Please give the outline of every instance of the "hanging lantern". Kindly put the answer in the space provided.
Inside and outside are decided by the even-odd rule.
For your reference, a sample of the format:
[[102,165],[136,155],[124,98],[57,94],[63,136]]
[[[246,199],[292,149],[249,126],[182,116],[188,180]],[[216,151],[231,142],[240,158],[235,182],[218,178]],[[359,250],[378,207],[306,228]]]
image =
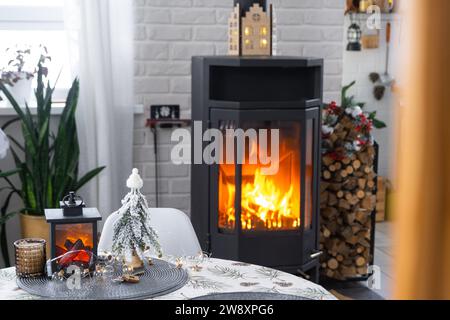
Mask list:
[[361,41],[362,33],[361,29],[357,23],[353,22],[350,26],[347,33],[348,44],[347,47],[347,51],[361,51]]

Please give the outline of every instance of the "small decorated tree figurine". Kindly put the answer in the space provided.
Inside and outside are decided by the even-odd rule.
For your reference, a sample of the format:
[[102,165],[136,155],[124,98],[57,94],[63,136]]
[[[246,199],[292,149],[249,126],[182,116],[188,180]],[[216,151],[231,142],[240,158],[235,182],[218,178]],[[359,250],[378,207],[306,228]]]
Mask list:
[[143,186],[143,182],[138,172],[138,169],[133,169],[132,173],[127,181],[127,187],[131,190],[122,201],[122,206],[118,211],[120,218],[116,221],[114,225],[112,250],[114,255],[122,258],[126,264],[130,265],[135,268],[142,266],[144,258],[144,251],[151,248],[160,255],[162,254],[157,234],[150,225],[150,214],[147,201],[140,191]]

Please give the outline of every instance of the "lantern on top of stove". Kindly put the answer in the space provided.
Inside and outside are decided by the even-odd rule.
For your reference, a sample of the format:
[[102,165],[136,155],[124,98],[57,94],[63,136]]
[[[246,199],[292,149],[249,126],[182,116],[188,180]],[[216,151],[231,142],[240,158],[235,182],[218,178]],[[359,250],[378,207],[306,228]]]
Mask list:
[[354,21],[352,21],[351,24],[348,29],[347,34],[348,45],[347,46],[347,51],[361,51],[361,45],[362,31],[359,25]]
[[101,221],[101,216],[99,212],[96,208],[86,208],[85,204],[82,198],[71,191],[60,203],[60,209],[45,209],[46,220],[50,224],[51,248],[51,267],[53,271],[57,271],[64,270],[71,265],[76,265],[85,269],[92,268],[97,254],[97,221]]

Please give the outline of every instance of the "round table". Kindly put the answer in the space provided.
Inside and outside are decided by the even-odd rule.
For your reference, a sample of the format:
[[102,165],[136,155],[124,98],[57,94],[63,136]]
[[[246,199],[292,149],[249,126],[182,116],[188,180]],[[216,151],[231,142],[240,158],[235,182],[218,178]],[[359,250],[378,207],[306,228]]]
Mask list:
[[[197,265],[193,262],[187,261],[184,266],[188,270],[189,276],[189,281],[184,287],[174,292],[154,299],[165,300],[184,300],[204,296],[210,294],[230,292],[265,292],[295,295],[315,300],[336,300],[334,296],[322,287],[316,284],[299,277],[273,269],[245,263],[211,258]],[[0,269],[0,299],[6,300],[29,299],[39,299],[39,297],[33,296],[18,288],[16,283],[15,268]]]

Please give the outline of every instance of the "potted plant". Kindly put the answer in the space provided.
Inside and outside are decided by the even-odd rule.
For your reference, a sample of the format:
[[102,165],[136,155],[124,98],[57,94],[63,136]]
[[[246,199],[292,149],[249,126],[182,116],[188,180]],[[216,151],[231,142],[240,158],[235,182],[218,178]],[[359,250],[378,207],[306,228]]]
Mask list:
[[19,121],[21,125],[24,143],[20,143],[15,137],[8,135],[11,145],[10,149],[16,165],[16,169],[21,183],[20,187],[13,184],[9,178],[1,176],[5,181],[9,192],[8,198],[15,194],[19,196],[23,203],[23,208],[20,212],[22,232],[23,237],[36,237],[48,240],[49,229],[44,216],[44,208],[58,208],[60,199],[71,191],[77,191],[102,171],[104,167],[97,168],[89,172],[80,178],[78,170],[79,160],[79,147],[75,114],[79,92],[79,79],[75,79],[68,94],[64,109],[56,132],[50,131],[50,121],[52,105],[52,95],[55,89],[49,84],[45,85],[43,79],[47,70],[42,66],[43,60],[41,59],[38,65],[37,80],[37,87],[35,91],[35,96],[37,103],[37,114],[33,116],[26,102],[23,110],[18,102],[8,89],[3,81],[0,81],[0,88],[19,116],[5,124],[2,129],[6,130],[12,123]]
[[[33,79],[37,71],[36,63],[36,59],[43,63],[46,59],[51,60],[45,46],[40,45],[38,49],[33,51],[31,47],[22,48],[16,47],[15,49],[11,48],[7,48],[5,54],[10,56],[7,66],[1,69],[1,81],[8,86],[10,92],[17,102],[22,105],[27,101],[29,101],[32,91],[32,85]],[[43,67],[44,74],[47,74],[47,69]],[[0,95],[0,101],[3,99]]]

